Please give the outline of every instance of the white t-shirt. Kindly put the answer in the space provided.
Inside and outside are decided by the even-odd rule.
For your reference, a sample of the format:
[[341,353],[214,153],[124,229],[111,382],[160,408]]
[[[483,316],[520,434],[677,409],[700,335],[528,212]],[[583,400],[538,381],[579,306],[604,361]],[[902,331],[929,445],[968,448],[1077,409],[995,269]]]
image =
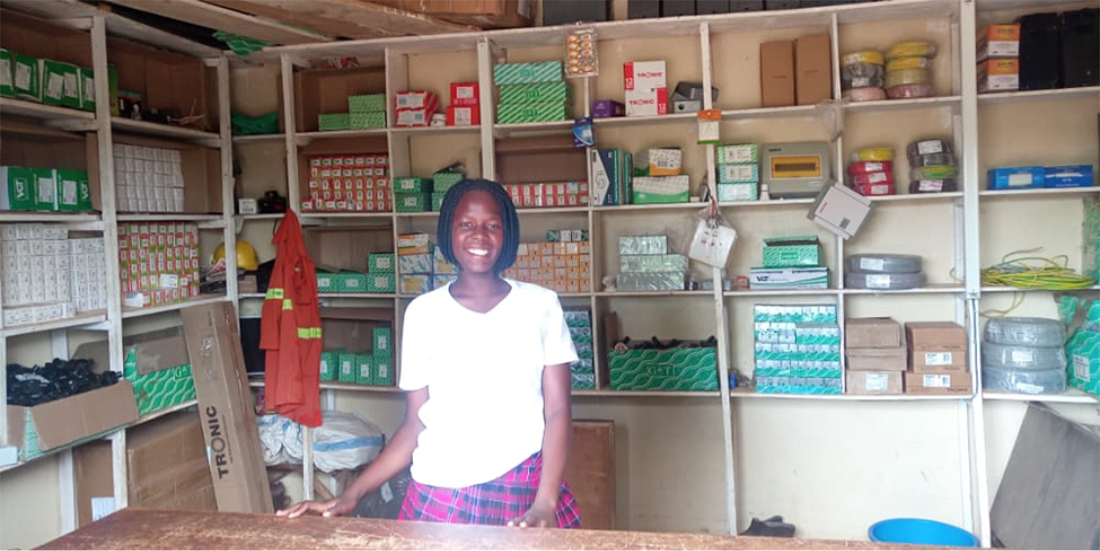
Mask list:
[[533,284],[507,280],[513,290],[488,313],[478,313],[463,306],[450,295],[449,285],[420,296],[409,304],[404,319],[400,388],[408,391],[428,387],[429,400],[420,408],[419,417],[424,426],[414,452],[411,474],[419,483],[442,487],[459,488],[491,481],[507,472],[541,449],[544,432],[544,410],[542,383],[543,367],[578,360],[558,298],[553,291]]

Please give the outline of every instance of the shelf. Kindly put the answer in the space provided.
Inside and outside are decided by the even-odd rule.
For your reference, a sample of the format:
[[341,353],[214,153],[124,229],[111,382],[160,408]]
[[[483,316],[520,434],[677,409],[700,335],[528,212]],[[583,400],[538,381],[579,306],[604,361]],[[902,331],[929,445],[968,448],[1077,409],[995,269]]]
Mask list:
[[[979,290],[983,293],[1032,292],[1051,292],[1066,291],[1063,289],[1025,289],[1012,287],[990,286],[984,286]],[[1100,285],[1095,285],[1081,290],[1091,290],[1100,291]]]
[[[790,296],[828,296],[835,295],[841,291],[838,289],[828,288],[830,289],[791,289],[747,290],[727,291],[723,292],[723,296],[728,297],[748,297],[746,298],[759,297]],[[710,293],[710,291],[705,292]]]
[[1046,394],[1038,395],[1022,394],[987,391],[983,391],[982,395],[984,399],[998,401],[1037,402],[1072,404],[1100,405],[1100,397],[1094,396],[1072,387],[1068,387],[1062,394]]
[[[807,205],[811,204],[816,200],[813,198],[797,198],[795,199],[776,199],[752,201],[724,202],[720,202],[718,206],[721,208],[765,208],[778,207],[780,208],[788,206]],[[703,204],[699,203],[700,207]]]
[[359,385],[361,384],[336,382],[333,382],[321,382],[319,387],[323,390],[341,390],[357,392],[401,393],[406,392],[397,386]]
[[1100,86],[1043,90],[991,93],[978,94],[977,99],[980,105],[986,105],[1013,102],[1044,100],[1052,101],[1085,97],[1100,99]]
[[723,110],[721,119],[726,120],[758,119],[789,117],[810,117],[815,116],[815,112],[816,106],[789,106],[785,107],[769,107]]
[[397,293],[318,293],[318,298],[325,299],[341,298],[360,299],[392,299],[397,297]]
[[199,214],[177,213],[128,213],[117,215],[118,222],[204,222],[223,221],[222,214]]
[[220,143],[220,136],[214,133],[183,127],[137,120],[121,117],[112,117],[111,122],[114,129],[118,131],[143,135],[187,141],[210,147],[218,147]]
[[841,294],[850,295],[889,294],[895,295],[916,294],[952,294],[965,292],[965,287],[960,284],[929,284],[925,286],[917,288],[897,290],[879,289],[843,289]]
[[261,134],[255,135],[235,136],[231,139],[234,144],[244,144],[268,142],[284,141],[286,135],[282,133],[276,134]]
[[82,326],[94,324],[106,321],[106,310],[100,310],[79,314],[73,317],[41,323],[13,326],[0,329],[0,335],[6,338],[21,335],[65,329],[77,329]]
[[123,319],[153,315],[168,312],[180,310],[187,307],[214,303],[228,300],[226,295],[201,295],[200,297],[176,303],[154,307],[138,308],[123,308],[122,315]]
[[644,204],[613,205],[592,207],[592,210],[600,212],[618,212],[641,211],[668,210],[701,209],[706,207],[708,203],[698,202],[689,202],[687,203]]
[[731,398],[764,399],[797,400],[831,401],[846,402],[899,402],[922,401],[964,401],[969,400],[974,396],[970,394],[960,395],[909,395],[905,394],[893,395],[868,395],[834,394],[830,395],[759,393],[750,389],[741,388],[731,390],[730,394]]
[[104,225],[100,215],[95,213],[70,213],[48,212],[30,212],[0,211],[0,223],[59,223],[77,227],[71,228],[87,231],[103,231]]
[[1095,185],[1090,187],[1060,188],[1042,188],[1028,189],[1006,190],[983,190],[978,193],[982,197],[999,197],[1003,198],[1014,197],[1029,197],[1033,198],[1037,196],[1059,197],[1079,195],[1100,194],[1100,186]]
[[[309,213],[301,213],[300,216],[303,220],[308,219],[316,220],[333,219],[353,219],[380,218],[393,219],[394,212],[311,212]],[[406,213],[409,214],[421,214],[419,213]],[[436,213],[428,213],[431,214],[438,214]]]
[[197,399],[195,399],[172,406],[156,411],[152,412],[140,417],[136,422],[126,426],[129,427],[139,425],[191,407],[197,405]]
[[[697,118],[697,113],[672,113],[664,115],[630,116],[598,118],[593,119],[593,124],[597,127],[633,126],[676,123],[694,122]],[[571,121],[566,121],[570,123],[569,127],[572,127]]]
[[854,113],[861,113],[908,110],[948,107],[957,108],[961,106],[961,96],[955,96],[907,99],[900,99],[860,102],[849,102],[844,105],[845,110]]
[[451,126],[406,127],[395,127],[389,129],[389,132],[400,135],[439,135],[448,134],[479,133],[482,125]]
[[517,212],[520,216],[527,215],[557,214],[568,213],[586,213],[591,209],[587,206],[574,206],[570,207],[546,207],[524,208],[517,208]]
[[267,295],[264,293],[238,293],[238,300],[249,299],[264,299]]
[[613,298],[640,298],[663,297],[679,297],[702,296],[712,296],[714,291],[707,291],[697,290],[689,291],[686,290],[682,291],[600,291],[593,293],[591,296]]
[[89,130],[94,123],[95,113],[91,111],[84,111],[66,107],[52,106],[30,101],[10,98],[0,98],[0,115],[16,115],[28,117],[38,120],[63,123],[64,126]]
[[496,138],[501,139],[511,137],[516,134],[535,135],[556,134],[567,133],[571,132],[573,125],[573,120],[558,121],[509,124],[495,124],[493,127],[493,133]]
[[295,134],[295,141],[298,146],[304,146],[318,139],[343,139],[361,137],[381,136],[384,137],[387,135],[387,129],[362,129],[360,130],[322,131],[307,132],[303,132]]
[[655,397],[668,398],[691,397],[711,398],[719,396],[719,391],[623,391],[607,389],[572,389],[571,395],[574,397],[621,397],[625,398],[634,397]]
[[925,202],[950,201],[963,198],[963,192],[957,191],[955,192],[943,192],[929,193],[901,194],[881,196],[872,196],[868,198],[874,203],[914,202]]
[[266,220],[281,220],[285,215],[285,213],[266,213],[264,214],[260,214],[234,215],[237,220],[247,221]]

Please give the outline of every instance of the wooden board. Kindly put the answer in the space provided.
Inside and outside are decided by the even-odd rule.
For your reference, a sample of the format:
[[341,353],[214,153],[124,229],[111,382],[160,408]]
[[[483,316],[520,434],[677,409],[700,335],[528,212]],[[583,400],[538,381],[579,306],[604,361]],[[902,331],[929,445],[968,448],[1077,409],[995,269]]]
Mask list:
[[477,28],[455,24],[438,19],[358,0],[206,0],[208,3],[312,29],[333,36],[351,38],[372,38],[392,36],[440,34],[469,31]]
[[115,4],[200,26],[266,41],[278,45],[313,43],[333,40],[329,37],[320,35],[274,22],[198,0],[110,0]]
[[929,549],[933,548],[855,541],[764,538],[694,534],[579,530],[533,529],[459,525],[420,522],[310,516],[290,519],[258,514],[126,509],[43,545],[41,549],[424,549],[794,549]]
[[572,444],[564,480],[569,484],[576,499],[581,519],[581,526],[586,529],[611,530],[615,529],[616,499],[616,490],[614,472],[614,450],[615,426],[613,421],[574,421]]

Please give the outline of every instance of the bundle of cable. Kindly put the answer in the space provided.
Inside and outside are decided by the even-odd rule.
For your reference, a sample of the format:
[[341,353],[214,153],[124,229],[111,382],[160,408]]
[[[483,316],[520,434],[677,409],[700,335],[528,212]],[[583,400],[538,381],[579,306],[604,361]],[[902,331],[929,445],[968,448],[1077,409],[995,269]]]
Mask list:
[[882,100],[886,99],[886,93],[884,89],[884,58],[881,52],[874,50],[862,50],[842,56],[842,64],[841,77],[844,96],[855,102]]
[[906,99],[930,97],[934,95],[931,72],[931,61],[936,53],[936,47],[932,43],[921,41],[909,41],[896,44],[887,51],[884,84],[886,94],[889,99]]

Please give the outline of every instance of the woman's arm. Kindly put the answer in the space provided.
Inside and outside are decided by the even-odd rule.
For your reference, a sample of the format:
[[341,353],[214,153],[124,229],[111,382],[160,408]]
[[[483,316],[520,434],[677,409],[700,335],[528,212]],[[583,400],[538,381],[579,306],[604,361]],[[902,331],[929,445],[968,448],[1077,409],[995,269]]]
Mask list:
[[343,516],[353,511],[363,496],[375,490],[410,464],[417,444],[417,438],[424,428],[419,418],[419,411],[428,398],[428,389],[425,387],[406,393],[407,407],[405,419],[377,459],[366,468],[355,481],[336,498],[324,502],[306,501],[298,503],[287,509],[278,511],[276,515],[294,518],[309,512],[319,513],[325,516]]
[[532,507],[521,517],[509,521],[509,526],[528,527],[556,527],[556,512],[565,469],[570,450],[572,431],[570,365],[566,364],[546,365],[543,371],[543,390],[545,427],[542,448],[542,467],[540,484]]

